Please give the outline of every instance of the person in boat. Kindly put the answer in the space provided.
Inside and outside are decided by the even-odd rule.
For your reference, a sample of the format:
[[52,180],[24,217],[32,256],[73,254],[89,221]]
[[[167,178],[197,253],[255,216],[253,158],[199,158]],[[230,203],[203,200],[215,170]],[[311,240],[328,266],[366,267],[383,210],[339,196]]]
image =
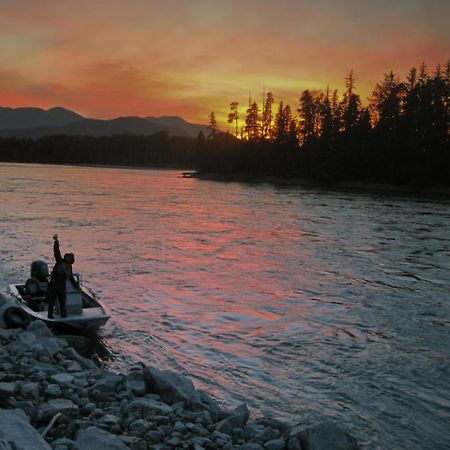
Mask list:
[[53,248],[55,261],[56,261],[51,273],[46,296],[46,299],[48,303],[48,318],[53,319],[53,315],[54,305],[57,297],[59,302],[61,317],[67,317],[66,306],[66,280],[69,280],[76,289],[80,289],[79,284],[73,276],[72,265],[75,261],[74,253],[67,253],[62,257],[59,244],[58,236],[56,233],[53,237],[54,241]]

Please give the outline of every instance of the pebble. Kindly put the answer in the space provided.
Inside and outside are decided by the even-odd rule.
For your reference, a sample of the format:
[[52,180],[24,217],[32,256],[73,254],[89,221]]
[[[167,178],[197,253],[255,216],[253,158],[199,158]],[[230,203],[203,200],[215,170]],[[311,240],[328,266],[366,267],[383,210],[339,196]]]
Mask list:
[[[196,391],[191,381],[180,375],[159,370],[137,367],[132,368],[128,375],[119,375],[97,368],[94,362],[81,356],[62,339],[53,337],[45,324],[32,322],[28,331],[0,329],[0,407],[19,415],[42,434],[47,429],[45,439],[53,450],[66,450],[96,448],[143,450],[150,448],[156,450],[189,449],[200,450],[212,450],[219,448],[226,450],[302,450],[300,439],[314,438],[318,442],[317,436],[321,428],[304,429],[296,427],[279,426],[274,423],[258,424],[250,421],[250,412],[245,404],[240,405],[232,411],[226,411],[206,393]],[[357,448],[353,440],[348,438],[349,446],[341,449],[353,450]],[[342,432],[342,441],[348,435]],[[329,450],[318,446],[316,450]]]

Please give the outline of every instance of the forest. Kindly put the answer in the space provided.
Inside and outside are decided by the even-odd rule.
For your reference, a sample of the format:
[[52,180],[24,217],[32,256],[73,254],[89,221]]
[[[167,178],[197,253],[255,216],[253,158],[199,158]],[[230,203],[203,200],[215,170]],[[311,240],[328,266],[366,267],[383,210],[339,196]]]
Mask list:
[[128,135],[116,135],[108,137],[68,136],[48,136],[34,140],[14,138],[0,139],[0,161],[70,164],[95,164],[180,167],[197,170],[200,174],[217,174],[232,177],[246,175],[251,177],[266,176],[306,179],[321,183],[333,183],[347,181],[386,183],[422,187],[450,184],[450,62],[443,69],[439,64],[430,74],[423,63],[419,69],[412,68],[404,81],[391,70],[375,87],[367,104],[363,104],[356,90],[356,75],[351,71],[345,76],[345,91],[342,95],[328,87],[324,90],[305,90],[299,94],[298,103],[294,109],[280,101],[276,108],[274,95],[270,92],[265,94],[262,109],[251,98],[244,113],[240,118],[239,103],[231,101],[227,132],[219,130],[214,111],[209,114],[209,135],[199,134],[197,140],[171,136],[162,131],[150,136]]

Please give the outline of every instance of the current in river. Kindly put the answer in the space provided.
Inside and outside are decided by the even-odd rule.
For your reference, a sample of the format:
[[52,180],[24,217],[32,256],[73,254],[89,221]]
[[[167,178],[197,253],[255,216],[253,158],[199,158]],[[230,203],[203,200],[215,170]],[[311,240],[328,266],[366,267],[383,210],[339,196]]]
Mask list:
[[229,407],[246,401],[254,417],[265,416],[294,423],[333,419],[356,436],[366,449],[449,449],[450,441],[450,200],[342,192],[268,184],[229,183],[181,178],[178,171],[0,164],[0,286],[27,279],[31,260],[43,259],[52,264],[52,234],[59,233],[62,251],[74,251],[77,260],[74,269],[83,275],[84,282],[106,302],[113,316],[101,334],[112,355],[109,366],[117,371],[139,362],[182,372]]

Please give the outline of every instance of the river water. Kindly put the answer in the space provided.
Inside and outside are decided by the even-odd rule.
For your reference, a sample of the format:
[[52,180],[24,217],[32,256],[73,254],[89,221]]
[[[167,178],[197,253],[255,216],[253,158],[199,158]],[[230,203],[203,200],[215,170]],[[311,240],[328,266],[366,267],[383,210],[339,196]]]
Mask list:
[[246,400],[255,416],[268,416],[291,422],[314,421],[323,415],[341,423],[369,449],[450,449],[450,201],[336,192],[303,188],[216,182],[180,178],[176,171],[0,164],[0,284],[26,279],[32,259],[52,260],[52,234],[59,233],[63,251],[74,251],[77,259],[75,266],[89,286],[111,307],[112,319],[103,331],[103,340],[114,358],[107,363],[119,371],[138,361],[181,372],[229,406]]

